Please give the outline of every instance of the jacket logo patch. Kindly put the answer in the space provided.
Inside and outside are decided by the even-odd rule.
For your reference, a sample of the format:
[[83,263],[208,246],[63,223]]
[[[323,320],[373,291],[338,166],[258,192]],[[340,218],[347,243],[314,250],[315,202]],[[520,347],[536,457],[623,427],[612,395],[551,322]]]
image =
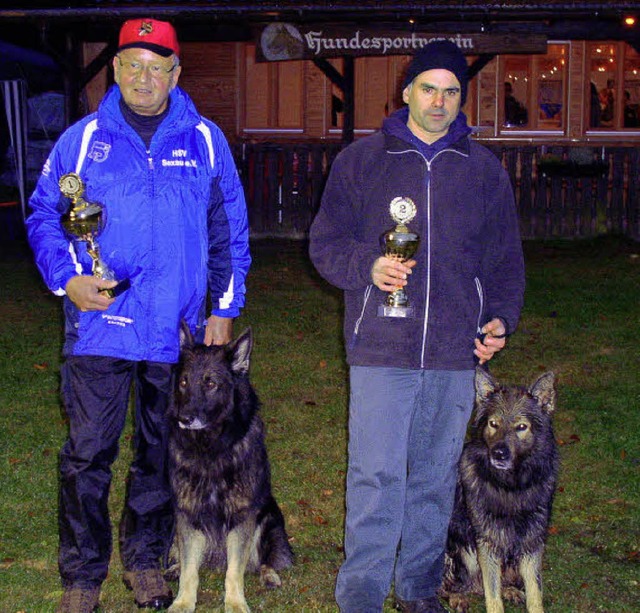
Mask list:
[[106,320],[107,324],[123,327],[133,324],[133,319],[128,317],[111,315],[103,314],[102,319]]
[[111,145],[100,141],[95,141],[92,145],[90,152],[88,153],[88,157],[96,162],[104,162],[108,158],[111,147]]
[[188,155],[187,150],[183,149],[175,149],[172,151],[172,155],[173,159],[168,160],[163,158],[162,163],[163,167],[173,166],[184,167],[190,167],[197,168],[197,163],[195,159],[186,159]]

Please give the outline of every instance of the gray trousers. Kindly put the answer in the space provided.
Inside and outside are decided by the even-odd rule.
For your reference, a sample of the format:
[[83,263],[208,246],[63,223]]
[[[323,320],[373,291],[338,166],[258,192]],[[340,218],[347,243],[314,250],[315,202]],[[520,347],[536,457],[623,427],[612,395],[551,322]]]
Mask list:
[[350,402],[345,534],[345,560],[339,571],[336,588],[336,599],[342,613],[379,613],[395,578],[395,595],[404,600],[416,600],[434,595],[441,582],[447,531],[454,499],[457,467],[474,401],[474,371],[432,371],[371,367],[352,367],[350,373]]

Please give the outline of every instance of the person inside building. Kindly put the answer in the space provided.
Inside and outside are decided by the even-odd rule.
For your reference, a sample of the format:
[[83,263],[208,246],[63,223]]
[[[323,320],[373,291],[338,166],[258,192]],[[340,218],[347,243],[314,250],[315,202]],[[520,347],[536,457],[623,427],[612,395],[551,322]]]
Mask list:
[[624,127],[638,127],[640,124],[640,119],[638,113],[638,105],[631,102],[631,95],[629,91],[625,89],[624,96]]
[[592,80],[590,83],[590,127],[600,127],[600,103],[599,96],[596,84]]
[[[342,613],[380,612],[394,581],[397,606],[405,612],[426,613],[445,611],[437,596],[443,572],[446,535],[454,498],[456,470],[474,400],[475,365],[485,363],[505,346],[506,337],[515,330],[523,301],[524,265],[513,191],[509,177],[494,154],[470,138],[471,130],[461,109],[467,94],[467,62],[458,47],[448,40],[430,43],[413,56],[401,89],[405,106],[384,119],[381,131],[350,144],[335,158],[310,235],[310,257],[323,278],[345,291],[344,333],[350,381],[348,464],[346,489],[345,556],[336,583],[336,600]],[[381,244],[381,237],[390,230],[418,236],[417,251],[403,260]],[[387,296],[399,288],[406,290],[408,302],[404,309],[385,308]]]
[[[180,324],[183,319],[205,344],[225,344],[231,340],[233,321],[244,305],[245,279],[250,263],[247,216],[243,190],[226,138],[215,124],[201,116],[186,93],[178,87],[180,50],[175,28],[170,23],[145,17],[123,23],[113,64],[115,85],[108,90],[96,112],[84,118],[64,132],[52,150],[29,202],[32,212],[27,221],[28,237],[46,285],[64,300],[65,327],[61,388],[69,425],[69,436],[60,454],[59,567],[64,589],[59,613],[90,613],[98,606],[101,586],[106,577],[113,545],[108,503],[112,464],[116,458],[133,386],[135,422],[134,451],[120,533],[120,546],[125,582],[139,607],[162,609],[171,604],[172,594],[161,573],[161,560],[167,549],[172,529],[172,505],[167,473],[167,408],[171,391],[173,365],[178,361]],[[84,202],[102,208],[102,228],[60,223],[62,214]],[[113,275],[92,275],[96,251],[88,237],[93,231],[102,263]]]
[[607,86],[601,90],[599,94],[601,114],[600,116],[601,122],[610,125],[614,117],[614,106],[615,100],[614,79],[607,79]]
[[516,98],[513,93],[513,85],[509,82],[505,82],[505,98],[504,102],[505,122],[505,126],[525,126],[528,122],[528,111]]

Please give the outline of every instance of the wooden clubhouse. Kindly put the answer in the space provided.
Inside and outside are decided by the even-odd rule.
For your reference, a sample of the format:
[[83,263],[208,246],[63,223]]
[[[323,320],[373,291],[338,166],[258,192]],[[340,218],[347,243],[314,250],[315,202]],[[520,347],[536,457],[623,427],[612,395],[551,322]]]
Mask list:
[[0,40],[48,53],[61,68],[67,123],[95,108],[112,78],[109,68],[121,22],[127,18],[147,15],[174,22],[181,41],[182,85],[192,96],[201,112],[220,124],[234,149],[247,192],[253,235],[304,235],[316,209],[326,174],[337,151],[346,144],[377,129],[383,117],[402,105],[399,84],[410,54],[432,38],[451,38],[467,55],[472,79],[465,111],[477,139],[490,147],[503,161],[515,185],[524,237],[575,237],[615,231],[640,240],[640,1],[478,1],[433,2],[368,0],[323,2],[211,1],[137,2],[102,0],[78,2],[44,1],[28,3],[6,1],[0,11]]

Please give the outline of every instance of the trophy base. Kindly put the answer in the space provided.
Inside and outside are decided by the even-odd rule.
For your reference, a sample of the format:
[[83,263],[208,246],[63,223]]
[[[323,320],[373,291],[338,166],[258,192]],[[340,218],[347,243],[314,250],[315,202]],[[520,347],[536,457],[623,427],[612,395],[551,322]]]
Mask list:
[[101,291],[99,292],[111,298],[115,298],[131,287],[131,283],[129,279],[126,279],[121,281],[115,286],[111,288],[99,290]]
[[392,306],[384,304],[378,306],[378,313],[377,313],[379,317],[388,317],[407,318],[414,317],[415,312],[414,307],[406,306]]

